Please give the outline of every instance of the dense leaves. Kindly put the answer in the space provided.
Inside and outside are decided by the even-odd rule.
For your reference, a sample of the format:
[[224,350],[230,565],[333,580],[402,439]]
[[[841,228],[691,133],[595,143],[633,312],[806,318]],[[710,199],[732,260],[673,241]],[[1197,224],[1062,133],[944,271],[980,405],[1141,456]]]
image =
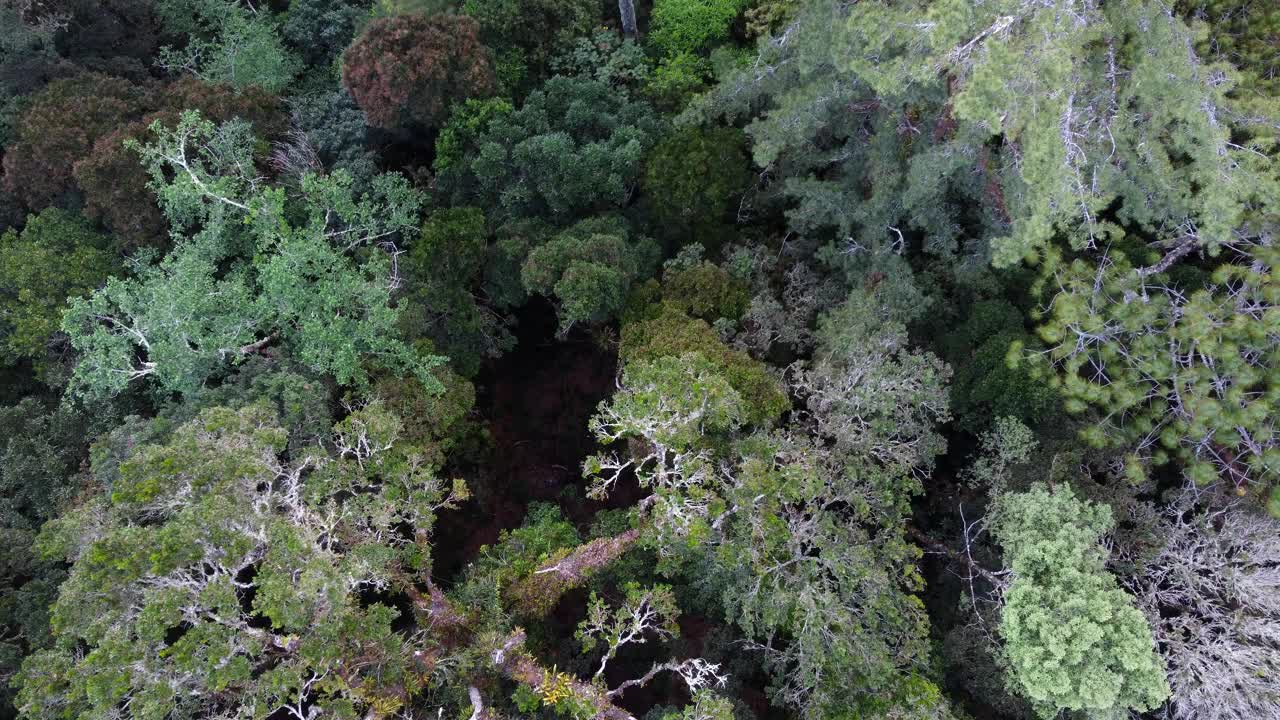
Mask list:
[[[431,359],[423,359],[395,338],[396,311],[390,306],[389,263],[379,251],[358,262],[347,252],[389,240],[408,225],[417,207],[417,196],[398,176],[379,177],[371,194],[356,198],[349,174],[304,177],[293,225],[287,219],[284,193],[257,186],[249,153],[252,138],[247,125],[232,122],[218,128],[195,113],[185,113],[176,130],[153,125],[158,141],[142,148],[163,207],[178,233],[197,223],[202,229],[184,240],[160,263],[129,279],[114,279],[88,299],[73,302],[62,326],[82,356],[74,380],[81,393],[117,393],[134,380],[153,378],[164,391],[190,393],[227,366],[277,341],[289,347],[301,362],[344,383],[365,380],[364,355],[419,373],[428,384]],[[220,263],[238,263],[234,273],[219,272]]]
[[81,216],[55,208],[50,208],[30,218],[21,233],[10,230],[0,237],[0,289],[0,319],[3,323],[4,357],[11,362],[18,358],[41,358],[49,349],[59,328],[66,298],[85,296],[105,283],[108,277],[122,271],[110,249],[110,239],[94,231]]
[[[425,536],[437,511],[466,496],[464,488],[442,483],[420,464],[411,449],[396,446],[399,420],[372,406],[334,427],[335,457],[317,447],[280,461],[286,434],[263,407],[251,407],[238,412],[214,408],[176,431],[168,442],[139,448],[123,464],[110,494],[47,527],[39,543],[43,552],[75,563],[52,614],[57,644],[28,661],[20,703],[26,713],[94,717],[126,701],[138,717],[164,716],[172,711],[212,715],[224,711],[263,714],[299,703],[314,686],[317,702],[335,716],[354,716],[359,708],[402,698],[420,680],[411,649],[390,630],[397,611],[383,604],[362,602],[358,592],[399,583],[398,573],[421,562],[422,548],[393,530],[407,522]],[[367,654],[375,673],[342,663],[349,653]],[[253,591],[250,606],[242,606],[241,592]]]
[[467,143],[459,154],[466,159],[443,168],[440,183],[457,198],[491,207],[504,218],[538,216],[560,223],[595,211],[623,206],[639,178],[643,153],[652,145],[659,125],[650,107],[597,80],[556,76],[530,95],[518,110],[489,112],[479,116],[481,131],[458,138]]
[[1014,680],[1043,718],[1056,717],[1062,709],[1117,716],[1127,709],[1148,710],[1156,707],[1170,694],[1161,663],[1154,651],[1151,630],[1133,602],[1104,570],[1105,554],[1098,541],[1113,525],[1109,510],[1079,501],[1068,488],[1053,492],[1040,485],[1028,492],[1003,498],[995,530],[1015,579],[1007,592],[1000,628]]
[[236,718],[696,720],[1245,719],[1277,716],[1279,478],[1276,247],[1280,203],[1277,11],[1260,0],[654,0],[0,0],[0,669],[0,718]]
[[474,21],[464,16],[446,15],[430,17],[409,15],[376,20],[370,23],[343,57],[343,83],[372,125],[391,128],[411,123],[429,127],[441,124],[449,103],[489,93],[493,83],[492,68],[488,52],[478,40],[478,27]]

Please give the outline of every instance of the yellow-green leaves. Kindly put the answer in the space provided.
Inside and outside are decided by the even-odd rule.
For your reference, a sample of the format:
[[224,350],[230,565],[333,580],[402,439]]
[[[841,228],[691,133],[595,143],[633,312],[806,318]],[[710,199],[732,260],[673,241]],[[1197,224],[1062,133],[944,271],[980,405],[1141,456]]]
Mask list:
[[1106,554],[1099,541],[1112,525],[1110,508],[1077,500],[1068,486],[1051,491],[1038,484],[1028,492],[1000,497],[994,532],[1004,549],[1006,565],[1014,571],[1014,582],[1006,592],[1000,630],[1016,690],[1027,698],[1043,719],[1057,716],[1063,709],[1106,716],[1119,714],[1129,709],[1144,711],[1156,708],[1169,695],[1163,664],[1156,654],[1151,630],[1143,616],[1104,568]]

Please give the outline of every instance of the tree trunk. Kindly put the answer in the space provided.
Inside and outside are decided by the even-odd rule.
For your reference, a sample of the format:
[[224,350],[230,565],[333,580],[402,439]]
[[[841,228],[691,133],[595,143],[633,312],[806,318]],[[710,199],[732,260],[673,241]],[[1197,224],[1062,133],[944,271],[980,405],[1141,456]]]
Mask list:
[[561,596],[569,590],[579,586],[591,576],[611,563],[633,546],[640,536],[640,530],[632,529],[613,537],[601,538],[579,546],[560,558],[547,564],[514,584],[504,594],[515,613],[524,617],[542,617],[550,613]]
[[624,35],[629,38],[634,38],[637,32],[635,8],[633,0],[618,0],[622,28]]

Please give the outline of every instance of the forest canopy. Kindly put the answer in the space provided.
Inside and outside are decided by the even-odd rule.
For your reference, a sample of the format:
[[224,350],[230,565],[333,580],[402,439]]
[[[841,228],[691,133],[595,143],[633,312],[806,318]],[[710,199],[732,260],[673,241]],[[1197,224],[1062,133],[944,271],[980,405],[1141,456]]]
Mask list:
[[504,720],[1263,720],[1280,717],[1280,328],[1280,11],[1262,0],[527,0],[0,0],[0,719]]

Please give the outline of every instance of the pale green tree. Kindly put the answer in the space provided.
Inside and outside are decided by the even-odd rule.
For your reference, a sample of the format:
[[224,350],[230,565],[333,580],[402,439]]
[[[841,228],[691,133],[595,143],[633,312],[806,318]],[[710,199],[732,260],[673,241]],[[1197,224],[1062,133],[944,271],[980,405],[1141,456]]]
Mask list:
[[282,190],[261,186],[250,155],[253,139],[245,125],[233,122],[217,128],[194,113],[186,113],[175,130],[153,125],[158,141],[139,149],[154,176],[153,185],[178,239],[174,250],[158,264],[143,268],[135,278],[113,279],[87,299],[74,299],[62,325],[80,356],[73,379],[75,391],[89,394],[116,393],[138,379],[151,378],[162,391],[188,393],[231,365],[277,344],[315,372],[332,374],[340,383],[364,383],[368,359],[418,374],[429,387],[439,387],[428,370],[442,358],[421,357],[397,338],[397,312],[389,302],[398,278],[394,271],[395,237],[415,226],[419,198],[401,177],[387,174],[374,180],[371,193],[356,198],[350,176],[340,170],[331,176],[305,175],[297,198],[287,198]]
[[1067,485],[1051,490],[1039,484],[1027,492],[1001,496],[993,527],[994,535],[1004,549],[1005,562],[1013,572],[1013,581],[1005,592],[999,630],[1014,689],[1028,699],[1042,718],[1054,718],[1063,710],[1081,712],[1092,718],[1124,718],[1131,711],[1155,710],[1170,694],[1162,660],[1156,653],[1151,628],[1129,594],[1125,593],[1105,568],[1107,552],[1100,542],[1113,525],[1110,508],[1079,500]]

